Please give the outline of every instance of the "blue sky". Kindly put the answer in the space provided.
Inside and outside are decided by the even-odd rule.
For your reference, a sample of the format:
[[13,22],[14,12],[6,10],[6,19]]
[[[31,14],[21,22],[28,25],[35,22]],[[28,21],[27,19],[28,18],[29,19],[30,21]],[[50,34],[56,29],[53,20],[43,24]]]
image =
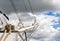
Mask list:
[[50,12],[44,13],[49,16],[54,16],[59,17],[58,24],[54,24],[53,26],[56,30],[59,26],[60,28],[60,12],[57,12],[55,15],[52,11],[48,11]]

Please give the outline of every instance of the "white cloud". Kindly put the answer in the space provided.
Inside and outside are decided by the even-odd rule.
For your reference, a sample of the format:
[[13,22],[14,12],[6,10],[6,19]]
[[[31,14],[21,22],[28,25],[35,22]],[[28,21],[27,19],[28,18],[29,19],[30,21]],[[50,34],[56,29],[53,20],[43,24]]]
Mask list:
[[57,30],[52,27],[54,26],[51,26],[55,23],[51,21],[55,20],[53,21],[55,21],[59,18],[52,16],[48,16],[41,14],[38,16],[37,15],[37,20],[40,26],[38,28],[32,35],[29,39],[31,38],[32,40],[29,41],[50,41],[50,37],[51,39],[54,35],[55,33],[56,35]]
[[60,0],[52,0],[52,3],[56,5],[59,5],[60,4]]
[[[54,39],[51,38],[57,35],[55,35],[59,31],[53,28],[53,25],[56,24],[58,22],[58,17],[55,17],[55,16],[49,16],[41,13],[40,15],[35,15],[36,18],[38,23],[39,23],[39,26],[36,31],[31,34],[31,36],[28,35],[28,38],[30,41],[51,41],[52,40],[53,41]],[[28,20],[24,22],[25,24],[27,23],[27,24],[30,24]],[[30,13],[30,17],[34,16],[32,13]],[[13,16],[15,16],[13,15]],[[14,17],[15,18],[15,17]]]
[[[31,35],[30,37],[28,34],[28,37],[29,41],[52,41],[56,40],[56,36],[57,34],[58,36],[57,37],[60,35],[58,35],[59,30],[53,28],[53,25],[57,23],[58,21],[58,17],[45,15],[46,14],[41,13],[40,15],[35,15],[36,18],[38,23],[39,23],[39,27],[35,30],[37,31],[34,31]],[[9,14],[10,20],[10,22],[15,25],[16,25],[17,22],[18,24],[18,19],[17,19],[15,14],[11,14],[10,16]],[[26,24],[30,25],[32,21],[26,20],[24,22],[26,26]],[[31,17],[34,16],[31,12],[29,17]],[[28,15],[29,15],[29,14],[28,13]],[[33,16],[31,16],[31,15],[32,15]],[[25,18],[26,18],[26,17],[25,16]],[[52,21],[53,21],[53,22],[52,23]],[[29,22],[30,22],[30,23],[29,24]]]

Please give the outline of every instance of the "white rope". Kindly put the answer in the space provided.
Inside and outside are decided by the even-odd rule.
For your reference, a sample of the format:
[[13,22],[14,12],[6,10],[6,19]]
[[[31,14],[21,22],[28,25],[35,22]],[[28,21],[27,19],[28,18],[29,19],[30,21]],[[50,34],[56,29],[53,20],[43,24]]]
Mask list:
[[0,38],[0,41],[2,41],[4,37],[5,33],[6,35],[6,29]]

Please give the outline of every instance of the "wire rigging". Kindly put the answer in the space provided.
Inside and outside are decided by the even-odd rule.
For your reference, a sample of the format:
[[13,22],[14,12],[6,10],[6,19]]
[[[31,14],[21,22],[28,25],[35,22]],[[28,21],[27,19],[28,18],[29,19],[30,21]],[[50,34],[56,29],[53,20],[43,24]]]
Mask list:
[[23,0],[24,6],[27,13],[28,11],[28,10],[26,6],[25,1]]
[[[21,20],[18,16],[17,13],[18,15],[18,12],[13,2],[13,0],[10,0],[11,4],[18,18],[19,22],[23,25],[22,21]],[[25,36],[25,40],[27,41],[27,36],[25,30],[24,32]],[[26,8],[25,6],[26,10],[28,9]],[[25,4],[24,3],[24,5],[25,5]]]
[[31,5],[30,0],[28,0],[29,6],[31,10],[31,13],[33,13],[33,10]]
[[[14,0],[10,0],[12,6],[16,14],[18,19],[22,25],[23,25],[22,21],[21,20],[18,16],[18,11],[13,1]],[[33,10],[31,5],[30,0],[28,0],[29,8],[30,6],[31,13],[33,13]],[[26,11],[28,11],[28,10],[26,6],[25,1],[23,0],[24,6]],[[34,20],[35,18],[33,25],[32,23],[32,27],[35,23],[36,25],[36,17],[34,15]],[[27,41],[27,35],[25,34],[27,34],[24,30],[25,37],[25,41]],[[25,26],[21,26],[23,27]],[[35,26],[34,25],[34,27],[35,27]]]
[[[33,24],[32,25],[36,24],[37,25],[36,27],[34,25],[35,29],[34,27],[33,30],[34,32],[37,28],[35,28],[38,27],[39,26],[38,23],[36,23],[36,17],[34,15],[34,19],[35,19]],[[34,13],[30,0],[27,0],[30,8],[32,15]],[[32,34],[31,32],[30,37]]]
[[14,10],[20,23],[22,23],[21,19],[18,17],[18,11],[15,6],[13,0],[10,0],[12,7]]

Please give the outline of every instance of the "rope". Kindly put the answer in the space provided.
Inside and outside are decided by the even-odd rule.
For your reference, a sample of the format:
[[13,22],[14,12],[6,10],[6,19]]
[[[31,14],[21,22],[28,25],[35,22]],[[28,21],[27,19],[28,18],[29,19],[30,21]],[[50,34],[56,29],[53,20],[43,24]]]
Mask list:
[[0,41],[2,41],[3,38],[6,33],[6,29],[5,31],[2,36],[1,35]]
[[25,1],[23,0],[24,6],[26,11],[28,12],[28,10],[26,6]]
[[8,31],[7,34],[3,40],[4,41],[6,40],[11,33],[11,29],[12,31],[11,26],[10,24],[9,26],[8,26],[10,30],[9,29],[9,33]]
[[10,0],[12,7],[14,10],[18,19],[21,24],[22,24],[22,22],[20,18],[18,16],[18,12],[14,4],[13,0]]
[[25,41],[19,31],[18,32],[19,38],[20,36],[22,40]]
[[33,13],[33,10],[31,5],[30,0],[28,0],[29,5],[31,10],[31,13]]
[[[23,25],[23,24],[20,18],[18,17],[17,13],[18,13],[16,8],[13,2],[13,0],[10,0],[12,6],[15,12],[20,23]],[[24,37],[27,37],[26,32],[24,32],[26,36]]]
[[5,41],[8,37],[10,34],[11,33],[7,33],[7,35],[5,37],[3,41]]

